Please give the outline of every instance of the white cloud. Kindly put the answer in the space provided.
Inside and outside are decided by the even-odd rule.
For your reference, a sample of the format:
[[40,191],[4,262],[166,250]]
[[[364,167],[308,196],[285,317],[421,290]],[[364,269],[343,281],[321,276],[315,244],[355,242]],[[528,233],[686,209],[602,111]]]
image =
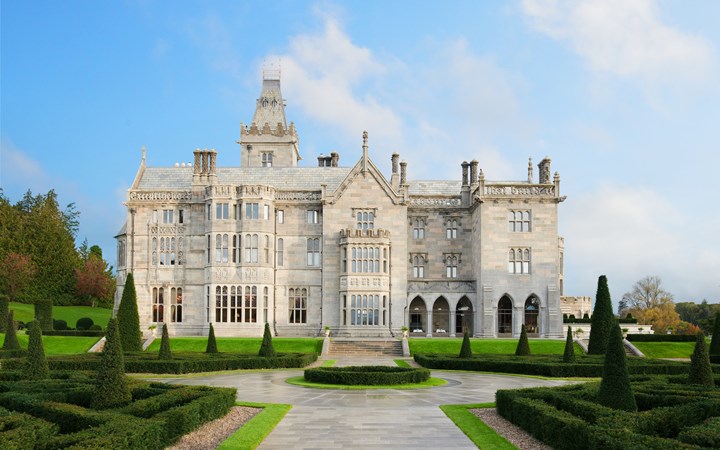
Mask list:
[[16,147],[10,139],[3,137],[0,141],[0,178],[1,184],[5,187],[16,184],[20,184],[36,191],[40,191],[47,190],[48,186],[47,174],[37,161],[32,158],[20,149]]
[[592,70],[623,77],[635,77],[645,81],[662,82],[685,82],[707,78],[714,62],[713,48],[707,40],[663,23],[655,0],[522,0],[523,11],[537,30],[555,39],[567,42],[585,61]]

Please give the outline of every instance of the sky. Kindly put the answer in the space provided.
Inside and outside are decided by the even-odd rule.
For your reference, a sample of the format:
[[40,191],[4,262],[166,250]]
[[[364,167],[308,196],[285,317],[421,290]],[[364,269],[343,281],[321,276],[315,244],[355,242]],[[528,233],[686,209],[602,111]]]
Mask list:
[[100,245],[108,262],[115,264],[115,235],[125,222],[127,190],[135,177],[145,145],[148,165],[167,166],[191,161],[194,148],[216,148],[219,166],[240,166],[239,126],[250,122],[260,90],[262,67],[281,67],[287,118],[298,127],[302,165],[315,165],[319,153],[340,152],[340,165],[352,166],[361,155],[362,131],[369,132],[370,156],[389,178],[391,153],[396,152],[408,163],[408,180],[461,179],[461,162],[476,159],[488,180],[526,180],[528,157],[536,164],[549,155],[567,200],[559,205],[559,232],[565,239],[565,295],[595,295],[598,275],[607,275],[614,303],[643,276],[658,275],[677,301],[720,301],[720,208],[717,185],[720,160],[720,2],[709,0],[677,1],[632,0],[398,1],[188,1],[4,1],[0,5],[0,187],[13,203],[29,189],[38,194],[55,188],[63,205],[73,202],[81,213],[78,240]]

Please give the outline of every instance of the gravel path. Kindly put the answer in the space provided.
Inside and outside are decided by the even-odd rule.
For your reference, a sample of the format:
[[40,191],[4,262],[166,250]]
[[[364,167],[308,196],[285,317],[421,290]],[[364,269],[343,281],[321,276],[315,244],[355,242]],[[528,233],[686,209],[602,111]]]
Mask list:
[[185,435],[172,446],[165,450],[212,450],[216,448],[226,439],[260,411],[262,408],[244,407],[232,407],[230,412],[225,416],[207,423],[193,432]]
[[470,409],[472,413],[495,431],[521,450],[553,450],[552,448],[531,436],[521,428],[513,424],[498,414],[495,408],[484,408],[480,409]]

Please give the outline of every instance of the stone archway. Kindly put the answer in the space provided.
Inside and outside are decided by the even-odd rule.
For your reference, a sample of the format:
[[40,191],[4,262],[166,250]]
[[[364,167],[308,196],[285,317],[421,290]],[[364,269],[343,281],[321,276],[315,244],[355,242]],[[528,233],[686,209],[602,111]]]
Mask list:
[[450,313],[449,304],[445,297],[439,296],[433,304],[432,325],[431,331],[434,335],[443,336],[448,336],[450,333]]
[[540,302],[537,296],[533,294],[528,297],[525,303],[524,310],[524,322],[526,329],[526,333],[537,336],[539,332],[539,316]]
[[513,307],[512,299],[507,294],[502,296],[498,303],[497,314],[497,332],[498,336],[503,335],[512,336],[513,329],[512,325]]
[[474,330],[474,313],[471,301],[464,295],[458,302],[455,311],[456,316],[455,325],[455,333],[461,337],[467,329],[471,336],[473,336]]
[[424,301],[421,296],[417,296],[411,301],[408,313],[409,313],[408,321],[409,325],[409,332],[420,334],[427,331],[427,309]]

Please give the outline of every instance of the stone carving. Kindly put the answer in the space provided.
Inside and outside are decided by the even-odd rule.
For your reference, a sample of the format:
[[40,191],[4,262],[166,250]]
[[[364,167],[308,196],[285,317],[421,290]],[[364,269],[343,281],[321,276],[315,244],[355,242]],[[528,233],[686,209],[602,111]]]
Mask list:
[[388,279],[383,277],[348,277],[348,279],[344,278],[341,279],[341,286],[347,287],[348,283],[351,288],[354,287],[361,287],[366,288],[373,287],[375,288],[388,287]]
[[424,207],[461,207],[461,199],[457,198],[412,198],[410,201],[411,206]]
[[408,283],[408,292],[415,292],[420,293],[424,292],[441,293],[450,293],[454,292],[461,293],[475,293],[476,291],[474,282],[466,281],[415,281]]
[[216,185],[212,186],[205,187],[206,196],[212,196],[210,195],[219,196],[230,197],[232,192],[232,186],[228,185]]
[[163,191],[143,192],[133,191],[129,193],[129,200],[134,201],[188,201],[192,200],[192,192],[188,191]]
[[242,281],[245,282],[257,282],[258,278],[258,272],[257,268],[247,268],[243,271],[242,276]]
[[228,269],[220,268],[218,268],[214,270],[214,280],[219,282],[223,282],[228,281],[229,277]]
[[500,186],[485,186],[485,190],[484,194],[487,196],[523,196],[546,197],[555,197],[555,190],[554,186],[526,186],[504,185]]
[[321,196],[320,192],[306,191],[282,191],[276,193],[275,200],[294,201],[317,201],[321,200]]

